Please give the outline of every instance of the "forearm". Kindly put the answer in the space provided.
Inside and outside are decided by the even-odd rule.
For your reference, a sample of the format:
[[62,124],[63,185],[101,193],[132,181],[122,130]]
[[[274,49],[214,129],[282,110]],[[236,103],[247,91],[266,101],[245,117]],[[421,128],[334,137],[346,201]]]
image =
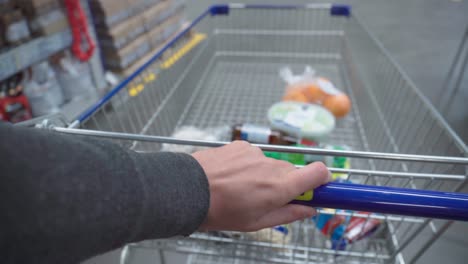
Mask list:
[[105,141],[84,137],[63,135],[37,129],[15,128],[0,123],[0,203],[2,211],[6,212],[0,228],[2,256],[7,256],[7,263],[73,263],[120,246],[128,242],[187,234],[195,231],[204,219],[208,209],[209,201],[208,183],[202,168],[191,156],[184,154],[164,153],[142,154],[130,151]]

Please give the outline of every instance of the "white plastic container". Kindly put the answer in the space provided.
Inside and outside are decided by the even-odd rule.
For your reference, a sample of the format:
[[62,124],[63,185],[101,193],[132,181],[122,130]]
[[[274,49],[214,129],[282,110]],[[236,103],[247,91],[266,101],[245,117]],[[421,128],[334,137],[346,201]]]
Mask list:
[[279,130],[299,138],[304,138],[320,142],[326,140],[327,136],[332,132],[335,127],[335,117],[326,109],[318,105],[286,101],[274,104],[268,111],[268,118],[272,128]]
[[32,66],[29,77],[30,78],[26,78],[24,85],[24,90],[25,94],[28,98],[31,105],[33,116],[39,116],[58,112],[60,111],[59,106],[63,104],[63,95],[59,84],[52,69],[47,61]]
[[90,67],[89,67],[88,63],[81,62],[73,58],[69,57],[65,57],[60,60],[59,64],[54,67],[58,82],[61,86],[64,97],[66,101],[74,100],[92,95],[96,91],[92,80]]

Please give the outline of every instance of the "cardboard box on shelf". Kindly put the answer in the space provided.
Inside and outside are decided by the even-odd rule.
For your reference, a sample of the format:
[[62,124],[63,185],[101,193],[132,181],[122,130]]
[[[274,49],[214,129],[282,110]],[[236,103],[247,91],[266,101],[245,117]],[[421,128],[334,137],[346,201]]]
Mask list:
[[171,3],[171,1],[163,1],[145,11],[142,15],[144,22],[144,26],[147,31],[151,30],[163,21],[166,19],[162,16],[164,12],[164,11],[168,9]]
[[153,48],[158,47],[164,40],[163,36],[164,28],[160,26],[156,27],[147,33],[148,39],[150,43]]
[[152,47],[157,47],[159,46],[177,31],[181,26],[183,21],[183,17],[181,12],[177,13],[179,14],[175,14],[169,18],[161,24],[153,29],[146,34],[148,34],[148,38],[150,42]]
[[26,16],[31,17],[32,17],[46,13],[51,10],[56,8],[59,7],[59,2],[56,0],[15,0],[14,2],[15,6],[16,6],[22,10]]
[[134,16],[141,13],[155,5],[162,0],[91,0],[90,3],[91,10],[94,16],[94,21],[97,27],[108,29],[130,17]]
[[110,29],[97,29],[97,32],[99,39],[100,44],[103,49],[112,49],[117,50],[122,48],[136,38],[144,33],[143,20],[141,16],[136,16],[122,22],[115,26]]
[[108,28],[126,19],[131,15],[130,11],[128,7],[128,0],[90,0],[90,7],[93,14],[94,19],[94,23],[99,27]]
[[172,0],[169,6],[166,11],[162,14],[161,15],[163,20],[165,20],[177,13],[182,13],[185,8],[185,2],[180,0]]
[[[183,20],[182,13],[184,7],[183,2],[179,1],[167,0],[163,1],[157,0],[126,0],[128,3],[128,9],[138,13],[128,17],[120,22],[111,26],[98,26],[96,31],[99,39],[105,66],[112,71],[119,73],[126,72],[139,62],[156,48],[160,48],[163,43],[180,28]],[[147,7],[144,9],[136,9],[137,5],[139,7]],[[100,0],[105,2],[106,0]]]
[[143,12],[149,8],[150,8],[160,3],[160,2],[164,2],[161,0],[127,0],[128,2],[128,6],[132,15],[135,15]]
[[[168,43],[168,41],[184,28],[184,26],[182,23],[172,34],[165,39],[162,39],[163,35],[162,34],[165,30],[164,26],[160,26],[152,30],[151,32],[147,33],[149,39],[152,45],[152,49],[125,69],[116,70],[112,70],[117,74],[123,76],[128,76],[134,72],[145,63]],[[156,37],[158,41],[151,41],[151,37]],[[159,37],[157,36],[159,32]],[[166,56],[163,56],[163,60],[164,58]]]
[[128,45],[121,49],[117,51],[107,50],[102,51],[104,58],[104,63],[107,68],[112,70],[119,71],[126,68],[143,56],[149,51],[151,47],[146,34],[144,34],[136,39]]
[[131,17],[130,17],[111,27],[97,27],[96,30],[102,49],[112,49],[113,51],[117,51],[147,31],[149,31],[146,23],[152,22],[151,30],[161,22],[159,18],[159,13],[163,10],[168,8],[170,1],[142,0],[130,0],[135,5],[144,6],[148,6],[147,9]]
[[32,19],[28,22],[33,33],[38,36],[47,36],[56,33],[61,32],[69,28],[68,21],[67,17],[62,9],[55,9],[51,11],[39,16]]

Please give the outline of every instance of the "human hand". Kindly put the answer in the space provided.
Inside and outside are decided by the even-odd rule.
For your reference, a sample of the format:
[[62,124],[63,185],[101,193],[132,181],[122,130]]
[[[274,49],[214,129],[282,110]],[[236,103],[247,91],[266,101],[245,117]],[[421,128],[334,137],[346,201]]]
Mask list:
[[251,145],[244,141],[236,141],[226,146],[197,152],[191,155],[200,163],[207,176],[210,190],[210,205],[208,215],[200,229],[204,231],[217,230],[246,231],[255,231],[266,227],[270,227],[303,219],[313,216],[317,212],[313,208],[301,205],[287,204],[292,200],[304,192],[315,188],[330,181],[330,173],[323,163],[317,162],[299,169],[288,162],[265,157],[260,148]]

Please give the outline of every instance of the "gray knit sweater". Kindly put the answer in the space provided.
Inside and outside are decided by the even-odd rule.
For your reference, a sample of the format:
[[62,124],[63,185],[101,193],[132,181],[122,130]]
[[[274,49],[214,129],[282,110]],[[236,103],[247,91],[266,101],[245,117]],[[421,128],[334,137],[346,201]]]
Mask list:
[[88,137],[65,135],[38,129],[15,127],[0,122],[0,254],[2,263],[75,263],[98,254],[117,248],[129,242],[191,234],[198,228],[206,216],[209,205],[209,191],[207,178],[201,166],[190,155],[174,153],[158,153],[142,154],[131,151],[109,142]]

